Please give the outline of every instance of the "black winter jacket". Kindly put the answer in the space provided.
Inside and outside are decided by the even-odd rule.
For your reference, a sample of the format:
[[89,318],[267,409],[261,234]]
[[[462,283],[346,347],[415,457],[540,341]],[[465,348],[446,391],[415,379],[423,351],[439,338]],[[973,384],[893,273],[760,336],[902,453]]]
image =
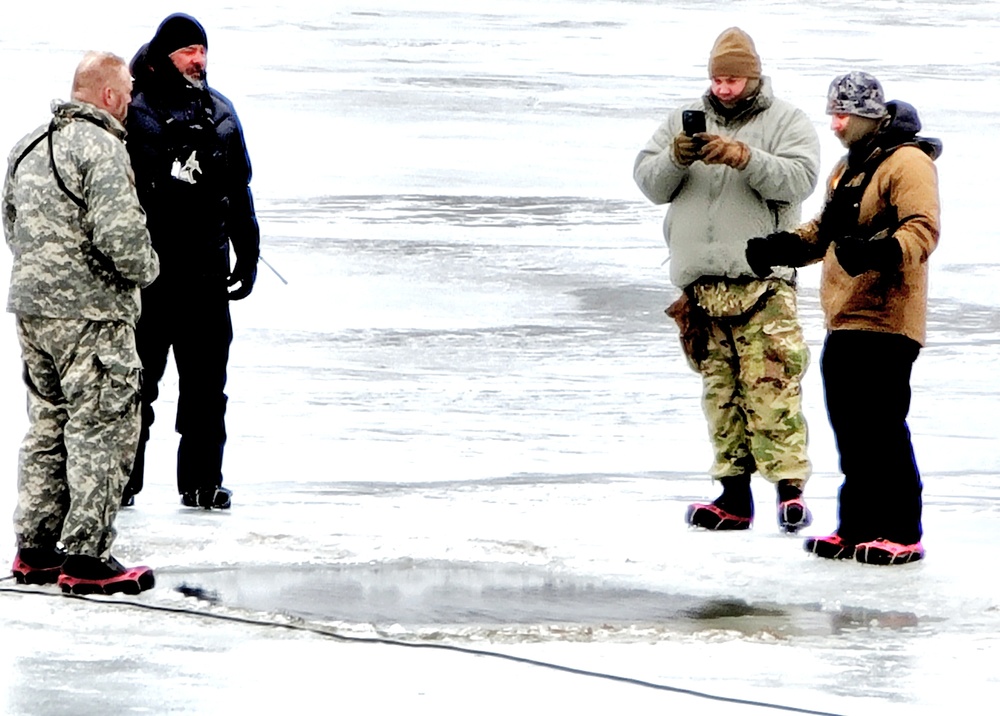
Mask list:
[[146,213],[151,240],[162,262],[159,283],[220,279],[223,287],[230,272],[228,247],[231,242],[238,261],[256,265],[259,255],[259,231],[249,184],[252,172],[240,122],[230,101],[214,89],[194,87],[166,58],[147,60],[145,45],[131,62],[135,81],[132,101],[126,120],[127,146],[135,174],[138,197]]

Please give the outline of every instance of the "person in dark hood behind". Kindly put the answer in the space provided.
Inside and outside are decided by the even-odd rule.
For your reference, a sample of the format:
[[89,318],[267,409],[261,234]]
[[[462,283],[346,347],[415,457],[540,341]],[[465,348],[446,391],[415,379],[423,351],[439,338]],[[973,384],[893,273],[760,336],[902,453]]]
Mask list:
[[[251,169],[240,122],[230,101],[206,83],[207,34],[196,18],[176,13],[163,20],[153,39],[138,51],[131,64],[134,81],[133,99],[127,123],[127,145],[153,244],[161,259],[160,277],[142,293],[142,312],[137,329],[137,346],[143,364],[142,423],[139,449],[131,475],[122,496],[122,505],[131,505],[143,486],[146,445],[154,418],[153,406],[171,347],[180,380],[175,428],[180,435],[177,459],[177,484],[184,506],[223,509],[231,507],[231,492],[222,486],[222,466],[225,441],[226,381],[232,326],[228,302],[248,297],[254,285],[259,255],[259,231],[250,189]],[[235,255],[235,265],[230,265],[230,245]]]
[[781,232],[747,242],[746,260],[758,275],[768,275],[775,266],[799,266],[822,260],[821,298],[828,331],[821,362],[828,413],[837,443],[844,479],[839,496],[839,527],[832,536],[807,538],[805,550],[826,558],[853,558],[869,564],[899,564],[922,559],[922,485],[906,421],[911,399],[910,379],[912,366],[926,338],[928,259],[938,243],[940,206],[935,161],[943,148],[938,140],[917,136],[922,127],[916,110],[906,102],[886,101],[878,79],[862,71],[836,77],[829,89],[827,113],[832,115],[831,128],[849,151],[831,173],[826,203],[819,217],[791,232]]

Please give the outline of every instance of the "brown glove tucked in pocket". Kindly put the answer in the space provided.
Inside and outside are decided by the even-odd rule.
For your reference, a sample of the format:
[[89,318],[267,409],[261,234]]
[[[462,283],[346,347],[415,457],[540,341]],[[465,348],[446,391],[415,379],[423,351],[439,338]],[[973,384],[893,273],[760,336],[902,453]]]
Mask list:
[[690,298],[687,292],[683,292],[680,297],[665,310],[666,315],[673,319],[677,324],[680,331],[680,339],[684,353],[694,365],[698,365],[707,358],[708,332],[708,324],[705,315]]

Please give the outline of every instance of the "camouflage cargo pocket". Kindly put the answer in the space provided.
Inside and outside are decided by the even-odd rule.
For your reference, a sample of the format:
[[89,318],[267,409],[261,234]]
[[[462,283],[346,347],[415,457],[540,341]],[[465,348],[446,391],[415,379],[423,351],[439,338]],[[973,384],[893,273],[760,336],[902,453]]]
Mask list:
[[99,400],[99,407],[102,413],[107,415],[120,416],[127,414],[137,408],[139,401],[140,369],[111,364],[103,364],[99,357],[97,362],[100,373]]
[[[765,368],[766,377],[774,380],[799,379],[805,372],[810,362],[810,353],[798,319],[795,290],[787,285],[779,285],[771,298],[755,316],[747,328],[748,340],[748,354]],[[761,335],[759,339],[753,336],[758,330]]]
[[112,323],[101,328],[94,356],[98,374],[99,388],[98,406],[104,415],[119,416],[125,415],[137,409],[139,402],[141,379],[141,365],[135,348],[133,328],[124,324]]

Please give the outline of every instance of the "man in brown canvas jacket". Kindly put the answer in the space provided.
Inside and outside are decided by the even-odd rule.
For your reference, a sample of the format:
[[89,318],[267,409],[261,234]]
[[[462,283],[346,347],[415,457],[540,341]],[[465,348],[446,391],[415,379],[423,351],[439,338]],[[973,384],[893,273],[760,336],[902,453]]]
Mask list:
[[799,266],[822,259],[821,299],[828,331],[821,362],[829,418],[835,434],[844,479],[839,496],[839,527],[832,536],[806,539],[805,550],[827,558],[852,558],[871,564],[898,564],[922,559],[922,485],[906,420],[910,404],[910,377],[913,363],[926,339],[928,259],[938,243],[940,210],[935,160],[941,153],[941,142],[917,136],[921,126],[916,109],[902,101],[886,102],[878,80],[865,72],[853,72],[834,79],[829,91],[827,113],[831,115],[831,128],[849,151],[831,173],[826,204],[819,217],[794,230],[748,241],[747,260],[757,273],[765,274],[775,265]]

